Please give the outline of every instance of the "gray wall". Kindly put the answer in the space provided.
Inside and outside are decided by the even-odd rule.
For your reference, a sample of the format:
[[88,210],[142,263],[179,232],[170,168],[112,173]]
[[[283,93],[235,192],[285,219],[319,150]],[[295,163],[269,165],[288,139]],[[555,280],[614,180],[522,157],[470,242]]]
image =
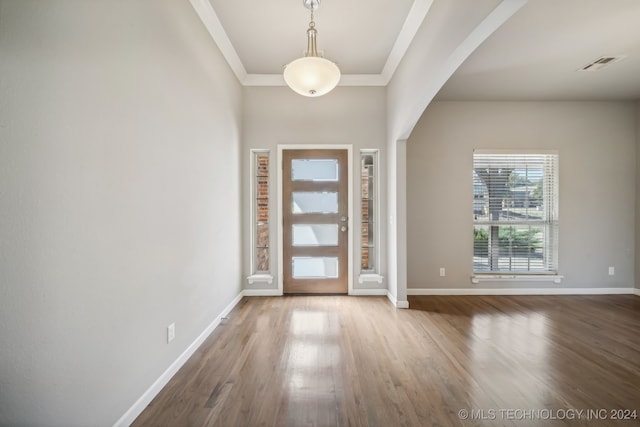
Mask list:
[[[360,191],[358,158],[360,149],[380,149],[380,193],[385,195],[385,131],[385,87],[338,87],[328,95],[318,98],[302,97],[286,87],[244,87],[243,176],[247,178],[243,181],[244,207],[243,224],[250,225],[249,213],[251,208],[250,191],[250,149],[271,149],[270,171],[271,253],[271,267],[275,282],[270,285],[263,283],[246,284],[245,288],[277,289],[277,258],[276,209],[276,161],[278,144],[352,144],[354,160],[354,243],[354,259],[358,261],[360,254],[359,241],[360,207],[357,201]],[[250,235],[246,232],[243,259],[245,276],[250,275]],[[354,264],[354,288],[367,288],[386,287],[386,283],[380,284],[370,282],[360,285],[357,280],[359,263]],[[383,252],[381,256],[381,274],[385,274],[386,223],[382,220],[381,245]],[[381,206],[381,218],[386,218],[386,208]]]
[[[0,0],[0,277],[0,425],[106,426],[114,423],[241,291],[239,149],[242,90],[188,2],[168,0],[56,1]],[[171,344],[166,344],[166,326],[175,321],[177,337]]]
[[[471,284],[472,264],[471,167],[473,148],[556,149],[560,154],[560,224],[559,273],[565,276],[561,287],[617,287],[632,288],[634,281],[634,253],[636,181],[636,134],[637,116],[635,103],[589,102],[435,102],[428,107],[409,139],[407,148],[408,200],[408,288],[430,288],[555,287],[560,286],[549,282]],[[616,276],[608,276],[608,266],[615,266]],[[439,267],[446,267],[446,277],[439,277]]]

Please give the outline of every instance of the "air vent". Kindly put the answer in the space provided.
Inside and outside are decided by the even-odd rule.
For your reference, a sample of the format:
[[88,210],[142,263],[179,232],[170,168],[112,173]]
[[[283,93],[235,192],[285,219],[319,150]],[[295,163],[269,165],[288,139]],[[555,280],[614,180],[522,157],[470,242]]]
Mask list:
[[619,55],[617,56],[603,56],[588,64],[578,70],[579,71],[596,71],[600,70],[605,67],[621,60],[626,56]]

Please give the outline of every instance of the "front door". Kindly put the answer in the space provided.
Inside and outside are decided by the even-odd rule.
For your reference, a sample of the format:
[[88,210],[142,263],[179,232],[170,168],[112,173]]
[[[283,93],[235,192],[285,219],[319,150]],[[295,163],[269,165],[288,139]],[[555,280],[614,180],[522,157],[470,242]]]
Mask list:
[[283,293],[348,293],[348,203],[347,150],[317,150],[283,150],[283,274]]

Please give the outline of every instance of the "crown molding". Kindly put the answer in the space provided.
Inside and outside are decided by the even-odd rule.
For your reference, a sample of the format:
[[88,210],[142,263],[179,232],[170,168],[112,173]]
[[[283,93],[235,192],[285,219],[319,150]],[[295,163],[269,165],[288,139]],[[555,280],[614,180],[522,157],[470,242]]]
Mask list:
[[[380,74],[345,74],[347,75],[342,75],[338,86],[386,86],[389,82]],[[240,83],[244,86],[287,86],[282,75],[283,74],[247,74],[245,78]]]
[[189,0],[192,6],[203,23],[205,27],[220,50],[229,65],[241,83],[246,79],[247,73],[236,51],[226,33],[209,0]]
[[381,76],[385,81],[386,86],[393,76],[400,62],[404,56],[409,46],[413,40],[433,3],[433,0],[415,0],[400,31],[383,69]]
[[[346,74],[341,76],[339,86],[386,86],[389,82],[426,16],[434,0],[415,0],[396,39],[394,45],[380,74]],[[286,86],[282,74],[248,74],[237,53],[226,33],[209,0],[189,0],[192,6],[238,79],[243,86]]]

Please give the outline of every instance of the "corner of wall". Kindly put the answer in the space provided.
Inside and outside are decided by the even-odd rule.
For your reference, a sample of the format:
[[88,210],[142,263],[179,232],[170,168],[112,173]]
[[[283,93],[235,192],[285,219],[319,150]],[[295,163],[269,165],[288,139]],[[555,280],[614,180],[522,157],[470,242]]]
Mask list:
[[131,425],[150,403],[154,398],[198,349],[221,322],[243,298],[243,294],[241,291],[223,310],[197,337],[160,376],[121,417],[114,423],[114,427],[125,427]]
[[635,231],[636,235],[635,246],[635,281],[636,295],[640,295],[640,195],[638,194],[640,191],[640,99],[636,104],[636,171],[635,169],[636,175],[636,214]]

